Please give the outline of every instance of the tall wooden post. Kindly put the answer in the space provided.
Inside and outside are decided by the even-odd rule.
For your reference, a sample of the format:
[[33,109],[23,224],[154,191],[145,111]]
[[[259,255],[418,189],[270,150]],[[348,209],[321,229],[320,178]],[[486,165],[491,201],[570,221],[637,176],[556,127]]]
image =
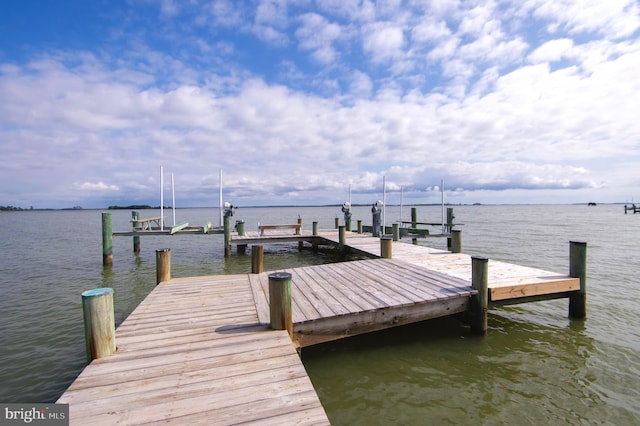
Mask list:
[[335,229],[338,229],[339,225],[339,218],[337,217],[335,217],[334,222]]
[[362,224],[362,220],[357,220],[357,232],[358,234],[362,234],[363,233]]
[[462,251],[462,232],[459,230],[452,230],[451,233],[451,252],[454,253],[461,253]]
[[112,222],[111,215],[112,214],[104,212],[102,215],[102,242],[103,262],[103,266],[111,266],[113,263]]
[[[312,224],[312,235],[315,236],[313,237],[318,236],[318,223],[317,221],[313,221]],[[318,241],[315,237],[312,241],[312,246],[314,251],[318,249]]]
[[252,272],[254,274],[258,274],[264,272],[264,249],[262,245],[252,245],[251,250]]
[[393,241],[399,241],[400,238],[399,225],[398,223],[393,223],[392,226],[392,233]]
[[230,219],[229,215],[225,215],[224,218],[223,222],[224,234],[224,256],[228,258],[231,254],[231,247],[230,242],[231,238]]
[[476,256],[472,256],[472,288],[479,292],[472,296],[471,301],[470,324],[472,333],[479,335],[486,335],[488,327],[488,259],[483,257]]
[[346,228],[343,224],[338,227],[339,241],[339,247],[340,251],[344,252],[345,251],[346,237]]
[[[139,222],[137,222],[139,219],[139,212],[137,211],[133,211],[131,212],[132,218],[132,227],[134,231],[140,230],[141,226]],[[138,235],[134,235],[133,238],[133,252],[135,253],[139,253],[140,251],[140,236]]]
[[388,259],[392,258],[392,236],[386,235],[384,235],[380,237],[380,245],[381,257],[384,258],[388,258]]
[[270,315],[270,327],[275,330],[287,330],[290,336],[293,337],[293,327],[291,301],[292,294],[291,285],[291,281],[292,275],[287,272],[277,272],[269,275],[269,293]]
[[578,242],[570,241],[570,270],[569,275],[574,278],[580,278],[580,290],[571,294],[569,297],[569,317],[577,319],[582,319],[586,318],[586,302],[587,296],[586,292],[587,278],[587,242]]
[[[300,229],[296,229],[296,235],[301,234],[302,234],[303,222],[302,218],[300,217],[298,217],[297,222],[300,227],[298,228]],[[299,241],[298,242],[298,250],[302,250],[304,246],[304,242],[301,240]]]
[[111,355],[116,351],[115,332],[115,320],[112,288],[98,288],[83,292],[81,296],[82,297],[86,350],[88,362],[90,362],[94,359],[105,357]]
[[[417,208],[412,206],[411,211],[411,227],[415,229],[416,227],[417,229]],[[413,237],[412,240],[412,244],[417,245],[419,240],[415,237]]]
[[169,248],[162,249],[156,250],[156,284],[163,282],[169,281],[171,278],[171,252]]

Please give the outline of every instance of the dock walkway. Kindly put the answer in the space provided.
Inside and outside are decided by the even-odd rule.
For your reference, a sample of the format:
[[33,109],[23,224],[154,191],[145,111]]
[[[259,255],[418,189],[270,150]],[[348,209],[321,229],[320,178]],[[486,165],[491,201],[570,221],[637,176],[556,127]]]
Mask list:
[[92,361],[57,401],[70,404],[70,420],[73,425],[108,424],[273,424],[330,424],[287,332],[272,330],[259,323],[248,275],[240,275],[182,278],[160,283],[116,330],[116,354]]

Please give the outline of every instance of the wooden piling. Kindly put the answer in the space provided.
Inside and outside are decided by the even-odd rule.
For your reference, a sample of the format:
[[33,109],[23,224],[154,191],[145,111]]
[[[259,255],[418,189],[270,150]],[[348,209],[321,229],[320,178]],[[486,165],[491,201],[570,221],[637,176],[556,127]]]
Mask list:
[[224,236],[224,257],[229,257],[231,254],[231,246],[230,242],[231,240],[230,217],[226,215],[225,215],[223,220]]
[[393,241],[399,241],[400,238],[399,225],[398,223],[393,223],[392,226],[392,233]]
[[338,229],[339,225],[339,218],[337,217],[335,217],[334,221],[335,229]]
[[[140,230],[141,226],[139,222],[136,222],[140,219],[138,211],[133,211],[131,212],[132,218],[132,226],[134,231]],[[134,234],[133,239],[133,252],[135,253],[139,253],[141,248],[140,243],[140,236]]]
[[472,288],[479,292],[472,296],[470,302],[470,319],[471,333],[479,335],[486,335],[488,328],[488,259],[483,257],[476,256],[472,256]]
[[[296,231],[296,235],[298,235],[302,233],[303,225],[303,221],[301,217],[298,217],[297,222],[297,223],[299,226],[299,227]],[[302,250],[304,246],[304,242],[301,240],[299,241],[298,242],[298,250]]]
[[451,233],[451,252],[454,253],[461,253],[462,251],[462,234],[460,230],[452,230]]
[[285,272],[276,272],[269,275],[269,294],[270,316],[270,327],[275,330],[287,330],[290,336],[293,336],[293,329],[291,301],[292,294],[291,291],[291,281],[292,277],[291,273]]
[[112,224],[111,213],[102,212],[102,242],[103,262],[103,266],[111,266],[113,262]]
[[[312,235],[315,236],[313,237],[318,236],[318,223],[317,221],[313,221],[312,224]],[[314,251],[318,249],[318,241],[315,237],[312,241],[312,247]]]
[[345,251],[346,239],[346,228],[343,224],[338,227],[339,241],[339,245],[340,251],[344,252]]
[[384,235],[380,237],[380,247],[381,257],[391,259],[392,257],[392,236]]
[[[411,211],[411,227],[415,229],[416,227],[417,229],[417,208],[412,206]],[[419,240],[415,237],[413,237],[412,240],[412,244],[417,245]]]
[[262,245],[251,245],[251,256],[252,274],[258,274],[264,272],[264,249]]
[[587,275],[587,242],[578,242],[570,241],[570,270],[569,275],[574,278],[580,278],[580,290],[569,295],[569,317],[577,319],[582,319],[586,318],[586,301],[587,297],[586,293]]
[[362,234],[363,233],[363,229],[362,220],[357,220],[357,232],[358,234]]
[[171,252],[169,248],[162,249],[156,250],[156,284],[167,281],[171,280]]
[[98,288],[82,292],[82,298],[85,336],[87,359],[89,363],[93,360],[111,355],[116,351],[115,332],[115,319],[112,288]]

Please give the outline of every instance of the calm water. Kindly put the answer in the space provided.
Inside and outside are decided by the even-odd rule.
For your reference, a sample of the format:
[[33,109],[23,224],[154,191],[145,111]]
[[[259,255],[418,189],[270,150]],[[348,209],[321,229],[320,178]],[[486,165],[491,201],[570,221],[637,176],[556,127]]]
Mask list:
[[[567,318],[567,299],[491,309],[487,338],[470,337],[468,329],[454,318],[441,319],[308,349],[303,354],[303,361],[333,424],[543,424],[640,424],[640,337],[639,278],[640,215],[624,215],[622,206],[455,206],[456,222],[463,223],[463,250],[467,253],[567,273],[569,240],[588,242],[588,320],[572,321]],[[103,285],[115,288],[116,322],[120,323],[155,286],[155,250],[167,247],[172,249],[172,273],[173,277],[246,272],[250,271],[250,256],[222,258],[222,236],[142,237],[142,253],[133,255],[131,237],[114,237],[114,267],[103,270],[102,263],[99,210],[0,213],[0,402],[55,402],[86,364],[80,293]],[[335,216],[341,216],[340,208],[240,208],[233,219],[244,219],[248,230],[257,229],[258,223],[293,223],[301,215],[307,229],[317,220],[322,228],[332,228]],[[296,245],[265,247],[265,269],[270,270],[338,260],[330,253],[298,252]],[[216,209],[179,209],[177,220],[199,225],[207,221],[218,222]],[[128,230],[130,211],[113,211],[113,230]],[[440,221],[440,207],[418,207],[419,221]],[[370,223],[369,207],[355,207],[354,218]],[[386,224],[399,219],[399,207],[386,208]],[[434,238],[425,243],[442,249],[446,241]],[[141,216],[153,216],[159,212],[143,211]],[[404,207],[404,219],[408,220],[410,208]]]

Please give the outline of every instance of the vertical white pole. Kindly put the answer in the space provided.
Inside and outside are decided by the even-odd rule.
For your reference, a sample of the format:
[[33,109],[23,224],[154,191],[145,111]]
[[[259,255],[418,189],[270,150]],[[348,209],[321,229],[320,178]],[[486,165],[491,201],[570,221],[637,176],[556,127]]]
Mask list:
[[161,188],[160,193],[161,191],[160,198],[160,230],[163,231],[164,229],[163,207],[164,201],[164,192],[163,171],[163,167],[161,164],[160,171],[160,186]]
[[171,176],[171,180],[172,196],[172,200],[173,220],[173,226],[177,225],[176,224],[176,219],[175,200],[175,195],[174,178],[174,174],[172,171]]
[[383,205],[382,218],[383,220],[382,235],[386,235],[386,183],[386,175],[383,175]]
[[223,225],[223,198],[222,177],[222,168],[220,168],[219,171],[219,226],[222,227]]
[[445,216],[444,197],[444,181],[445,180],[441,179],[441,195],[442,215],[442,233],[445,233]]

